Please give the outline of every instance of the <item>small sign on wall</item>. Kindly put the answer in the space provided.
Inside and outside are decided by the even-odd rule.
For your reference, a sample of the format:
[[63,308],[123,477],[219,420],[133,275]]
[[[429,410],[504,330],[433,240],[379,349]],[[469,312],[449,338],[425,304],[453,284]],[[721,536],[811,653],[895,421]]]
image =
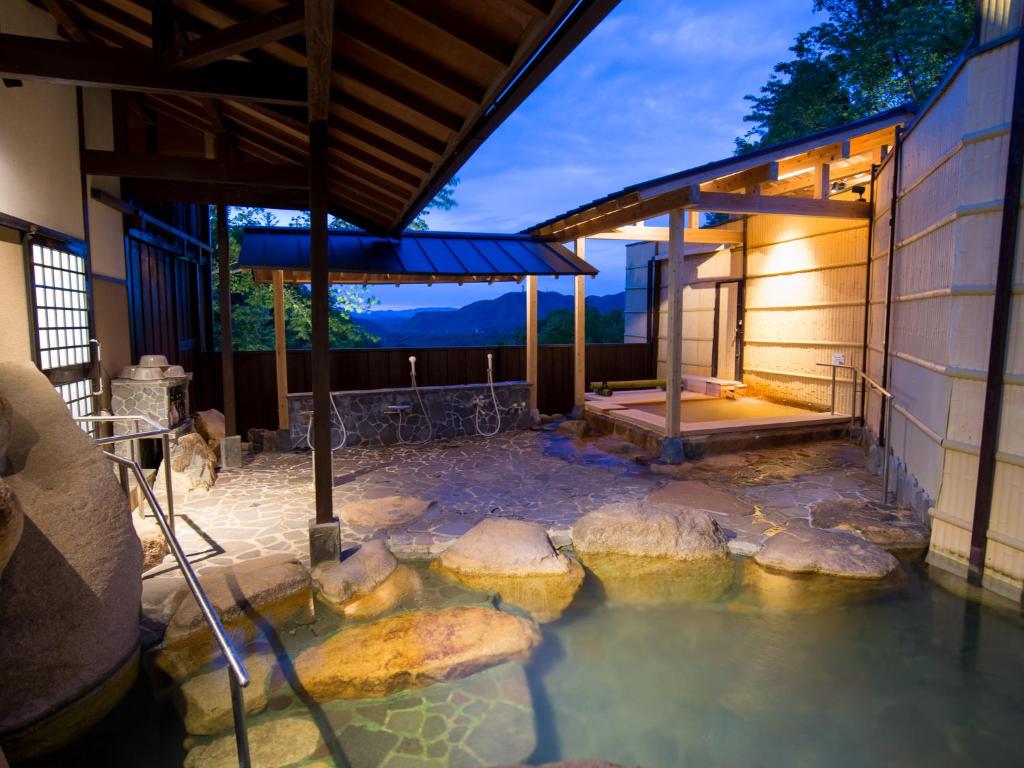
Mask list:
[[846,364],[845,354],[841,353],[832,353],[832,364],[837,366]]

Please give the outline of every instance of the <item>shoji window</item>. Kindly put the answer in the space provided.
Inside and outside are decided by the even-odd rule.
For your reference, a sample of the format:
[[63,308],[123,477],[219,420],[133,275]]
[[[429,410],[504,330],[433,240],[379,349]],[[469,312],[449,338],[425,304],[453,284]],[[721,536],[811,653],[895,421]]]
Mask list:
[[[35,332],[36,363],[54,384],[74,416],[94,415],[93,395],[89,269],[86,257],[55,241],[32,235],[26,242],[29,289]],[[94,432],[90,426],[85,431]]]

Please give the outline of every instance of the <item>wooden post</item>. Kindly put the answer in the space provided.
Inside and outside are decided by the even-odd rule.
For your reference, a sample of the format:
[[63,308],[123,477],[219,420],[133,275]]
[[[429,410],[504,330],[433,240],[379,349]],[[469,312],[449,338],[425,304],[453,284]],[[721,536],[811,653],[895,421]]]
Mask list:
[[274,306],[274,330],[277,396],[278,414],[278,429],[283,430],[289,429],[287,359],[286,322],[284,300],[284,276],[282,270],[275,270],[273,274]]
[[682,348],[682,289],[684,258],[684,234],[685,230],[684,213],[682,209],[674,209],[670,212],[669,233],[667,324],[666,386],[666,437],[675,438],[680,435],[681,360]]
[[813,192],[813,197],[817,199],[828,199],[830,192],[830,164],[820,164],[814,167],[813,178],[814,183]]
[[225,422],[225,436],[237,435],[233,355],[230,278],[230,248],[227,206],[218,204],[217,209],[218,269],[221,341],[223,405]]
[[329,276],[327,250],[327,122],[313,122],[309,126],[310,148],[310,240],[312,376],[316,518],[317,524],[330,523],[333,518],[332,492],[333,488],[331,442],[330,370],[329,359]]
[[[574,417],[582,418],[585,401],[586,384],[585,379],[585,351],[586,347],[585,318],[585,276],[579,275],[574,278]],[[575,253],[578,258],[585,261],[585,238],[580,238],[575,241]]]
[[539,415],[538,404],[538,287],[537,276],[529,274],[526,278],[526,377],[530,387],[530,400],[529,404],[530,412],[535,418]]

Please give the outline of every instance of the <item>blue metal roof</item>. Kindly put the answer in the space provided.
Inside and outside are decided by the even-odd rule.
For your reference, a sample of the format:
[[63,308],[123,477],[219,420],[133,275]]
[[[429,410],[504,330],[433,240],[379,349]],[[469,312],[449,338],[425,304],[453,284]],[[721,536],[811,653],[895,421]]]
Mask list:
[[[528,235],[478,234],[443,232],[406,232],[395,238],[376,236],[360,230],[329,230],[328,256],[331,281],[336,283],[469,282],[518,280],[527,275],[597,275],[597,270],[560,245]],[[288,282],[309,282],[309,230],[305,228],[279,227],[245,227],[238,266],[252,268],[257,281],[270,282],[274,271],[283,271]]]

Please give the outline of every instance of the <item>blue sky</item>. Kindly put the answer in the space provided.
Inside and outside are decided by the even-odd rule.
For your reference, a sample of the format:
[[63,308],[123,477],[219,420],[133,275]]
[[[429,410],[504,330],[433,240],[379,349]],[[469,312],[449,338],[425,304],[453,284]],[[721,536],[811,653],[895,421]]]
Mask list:
[[[766,81],[774,64],[789,57],[788,49],[797,33],[818,22],[810,0],[730,0],[726,2],[683,2],[668,0],[624,0],[486,142],[459,172],[458,206],[449,212],[433,211],[428,218],[431,229],[488,232],[514,232],[627,185],[730,155],[735,137],[747,130],[741,118],[748,110],[742,96],[755,92]],[[381,310],[425,306],[459,306],[515,289],[515,283],[491,286],[412,286],[374,288]],[[588,241],[588,257],[602,273],[586,284],[588,294],[611,294],[623,290],[625,250],[624,243]],[[571,292],[571,281],[541,280],[541,289]]]

